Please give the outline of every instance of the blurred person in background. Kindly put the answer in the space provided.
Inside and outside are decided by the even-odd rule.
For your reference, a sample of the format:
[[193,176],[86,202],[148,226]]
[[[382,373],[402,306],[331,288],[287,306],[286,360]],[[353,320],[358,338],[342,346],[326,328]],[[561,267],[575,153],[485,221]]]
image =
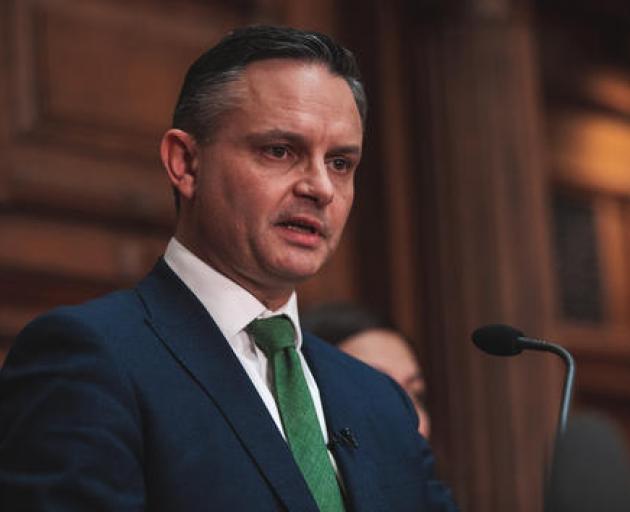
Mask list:
[[329,303],[317,306],[306,313],[302,318],[303,327],[348,354],[393,378],[408,394],[415,408],[419,418],[418,430],[427,440],[430,435],[431,424],[426,405],[426,386],[421,366],[408,339],[394,327],[391,322],[357,305],[346,303]]

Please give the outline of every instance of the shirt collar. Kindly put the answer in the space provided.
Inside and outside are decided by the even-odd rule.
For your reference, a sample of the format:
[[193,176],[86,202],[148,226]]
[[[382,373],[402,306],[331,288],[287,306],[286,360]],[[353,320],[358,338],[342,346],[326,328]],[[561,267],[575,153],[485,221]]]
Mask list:
[[175,273],[202,303],[228,341],[232,342],[235,336],[245,329],[250,322],[257,318],[265,318],[281,314],[287,315],[291,320],[294,326],[296,335],[296,348],[300,349],[302,342],[302,336],[299,321],[297,298],[295,291],[290,295],[289,301],[275,311],[270,311],[255,297],[251,293],[204,262],[173,237],[168,243],[164,256],[164,260]]

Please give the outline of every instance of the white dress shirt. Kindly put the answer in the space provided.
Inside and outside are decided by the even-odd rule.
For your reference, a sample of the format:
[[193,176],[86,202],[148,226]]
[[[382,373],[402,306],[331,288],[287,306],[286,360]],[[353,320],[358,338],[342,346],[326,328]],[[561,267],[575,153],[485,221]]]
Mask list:
[[277,405],[273,393],[273,377],[264,352],[258,348],[245,329],[250,322],[258,318],[265,318],[283,313],[290,318],[295,328],[296,337],[295,343],[308,387],[311,394],[325,442],[328,443],[328,435],[318,387],[301,351],[302,337],[299,321],[296,293],[292,293],[287,303],[276,311],[270,311],[257,299],[246,290],[201,260],[173,237],[167,246],[164,256],[166,263],[202,303],[217,325],[240,362],[260,396],[282,435],[286,439]]

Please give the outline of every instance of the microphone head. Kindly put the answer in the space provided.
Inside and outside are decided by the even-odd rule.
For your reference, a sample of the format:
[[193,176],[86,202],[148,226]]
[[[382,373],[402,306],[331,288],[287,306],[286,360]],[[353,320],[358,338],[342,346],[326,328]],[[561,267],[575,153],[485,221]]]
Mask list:
[[518,338],[523,336],[522,332],[512,327],[501,324],[491,324],[476,329],[472,334],[472,340],[478,348],[492,355],[505,356],[511,356],[519,354],[523,349],[519,346]]
[[630,461],[623,436],[613,423],[601,416],[591,414],[570,417],[566,433],[557,439],[545,503],[545,512],[626,512],[630,510]]

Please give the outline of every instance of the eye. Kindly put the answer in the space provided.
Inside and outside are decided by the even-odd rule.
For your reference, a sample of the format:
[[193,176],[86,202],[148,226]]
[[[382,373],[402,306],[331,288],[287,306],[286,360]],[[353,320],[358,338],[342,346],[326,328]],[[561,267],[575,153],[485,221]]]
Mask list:
[[345,158],[339,157],[334,157],[329,162],[330,166],[336,171],[340,171],[341,172],[349,170],[353,167],[353,162]]
[[271,145],[263,147],[263,152],[268,156],[275,159],[282,159],[286,158],[289,154],[289,147],[282,145]]

